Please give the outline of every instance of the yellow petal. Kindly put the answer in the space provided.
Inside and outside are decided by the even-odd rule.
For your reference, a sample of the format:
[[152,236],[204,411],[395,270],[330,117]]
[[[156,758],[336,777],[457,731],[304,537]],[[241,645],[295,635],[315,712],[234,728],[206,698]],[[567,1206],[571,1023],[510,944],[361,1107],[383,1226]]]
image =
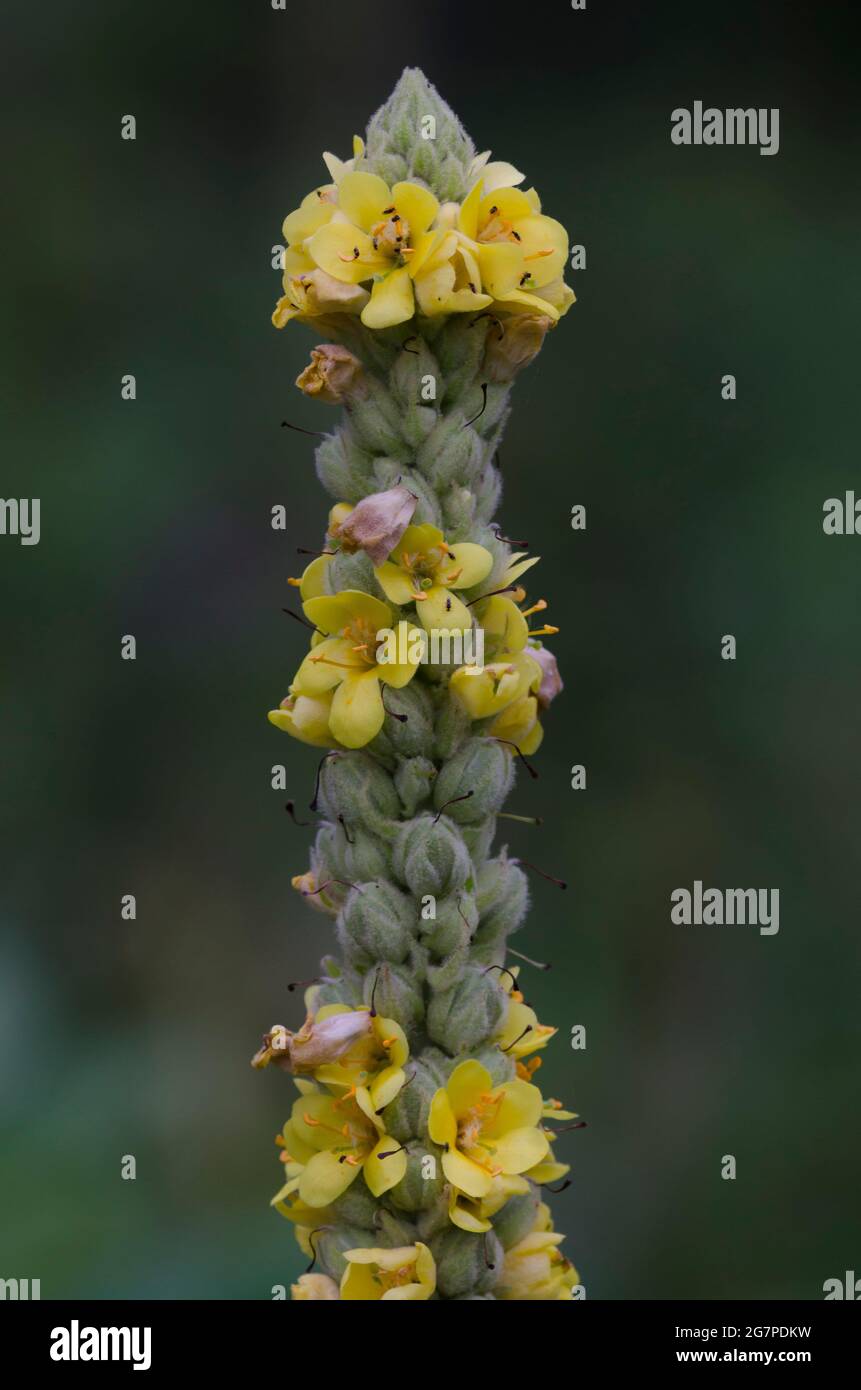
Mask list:
[[486,1068],[474,1059],[468,1059],[455,1067],[448,1079],[445,1089],[454,1115],[458,1117],[463,1116],[476,1106],[482,1094],[493,1089],[492,1080]]
[[442,1166],[446,1179],[459,1190],[474,1198],[484,1197],[490,1192],[493,1182],[492,1176],[482,1167],[454,1148],[450,1148],[442,1157]]
[[333,556],[327,555],[320,555],[310,562],[302,574],[300,584],[300,594],[302,601],[325,594],[325,579],[327,570]]
[[472,626],[472,618],[469,610],[463,602],[448,589],[438,584],[425,592],[424,601],[417,604],[417,615],[426,631],[439,630],[468,631]]
[[514,1130],[493,1141],[492,1162],[502,1167],[504,1173],[521,1173],[537,1164],[548,1153],[549,1145],[546,1135],[536,1128],[526,1127]]
[[441,555],[445,542],[443,532],[429,523],[409,524],[392,554],[392,559],[402,564],[405,556],[421,555],[434,557]]
[[407,321],[413,317],[415,310],[412,282],[408,268],[399,268],[390,271],[374,283],[371,293],[371,299],[362,311],[361,318],[366,327],[373,329],[381,329],[394,326]]
[[524,273],[528,268],[524,262],[524,257],[521,247],[515,243],[507,242],[498,242],[477,246],[477,257],[482,287],[496,299],[503,299],[513,290],[517,289]]
[[386,183],[377,176],[369,173],[352,171],[344,175],[338,187],[338,205],[342,213],[356,226],[367,232],[382,219],[384,209],[392,203],[393,198]]
[[308,253],[317,265],[336,280],[350,284],[356,284],[371,277],[386,268],[388,260],[375,251],[372,240],[367,234],[349,223],[335,219],[320,228],[305,244]]
[[393,688],[399,689],[408,684],[415,674],[422,657],[423,649],[413,639],[415,635],[422,636],[420,629],[401,619],[395,633],[396,646],[403,648],[406,655],[406,661],[378,662],[376,672],[379,679]]
[[474,1234],[479,1234],[491,1229],[491,1221],[476,1216],[470,1209],[456,1200],[449,1208],[449,1217],[452,1223],[461,1229]]
[[396,564],[389,560],[384,562],[381,566],[375,568],[374,573],[376,578],[387,597],[391,602],[400,605],[406,605],[413,601],[415,594],[415,589],[411,578],[407,572]]
[[282,233],[288,246],[300,244],[331,219],[335,210],[334,204],[319,195],[326,190],[321,189],[319,193],[315,190],[304,199],[300,207],[286,217],[283,224]]
[[411,243],[431,226],[439,209],[439,202],[431,192],[417,184],[409,182],[399,182],[392,188],[392,200],[398,212],[408,222]]
[[431,1101],[428,1120],[428,1135],[434,1143],[444,1147],[454,1147],[457,1135],[457,1125],[455,1115],[445,1088],[440,1088],[435,1093]]
[[363,747],[375,737],[384,723],[385,711],[377,677],[374,671],[357,676],[348,676],[338,687],[333,699],[329,723],[333,734],[345,747],[353,749]]
[[522,182],[526,176],[509,163],[504,161],[494,161],[483,166],[482,176],[486,193],[509,188]]
[[475,543],[460,542],[448,546],[448,558],[439,568],[437,575],[439,582],[451,588],[460,589],[473,587],[487,577],[493,567],[493,556],[486,548]]
[[301,1175],[299,1186],[299,1196],[309,1207],[323,1207],[333,1202],[346,1191],[362,1170],[361,1166],[339,1161],[339,1156],[327,1150],[316,1154],[305,1167]]
[[532,215],[518,222],[517,226],[524,263],[524,270],[530,272],[530,279],[524,287],[527,291],[539,289],[559,277],[565,266],[568,250],[568,234],[560,222],[543,215]]
[[359,590],[342,590],[338,594],[321,596],[303,603],[304,614],[314,626],[327,633],[339,633],[355,621],[368,624],[375,632],[390,627],[393,615],[389,607],[380,600]]
[[538,1087],[528,1082],[516,1078],[501,1086],[502,1099],[493,1112],[493,1117],[482,1129],[482,1134],[494,1139],[505,1134],[510,1130],[535,1126],[540,1122],[543,1110],[543,1098]]
[[[379,1197],[403,1180],[407,1167],[407,1156],[405,1151],[399,1147],[398,1142],[387,1135],[383,1135],[363,1164],[366,1184],[373,1195]],[[384,1153],[389,1155],[383,1159],[379,1156]]]
[[358,671],[362,669],[361,659],[351,650],[351,644],[341,638],[332,637],[317,643],[303,661],[294,679],[291,689],[294,693],[313,697],[320,696],[333,689],[350,673],[350,667]]
[[479,211],[484,191],[483,180],[480,179],[472,188],[460,208],[458,216],[458,226],[462,233],[471,240],[475,240],[478,232]]

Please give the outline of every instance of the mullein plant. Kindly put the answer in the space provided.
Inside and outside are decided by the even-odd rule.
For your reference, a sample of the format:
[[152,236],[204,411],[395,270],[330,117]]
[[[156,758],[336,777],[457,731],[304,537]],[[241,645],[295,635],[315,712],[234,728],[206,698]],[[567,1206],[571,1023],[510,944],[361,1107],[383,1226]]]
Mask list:
[[[284,1180],[273,1200],[312,1263],[291,1290],[294,1299],[568,1300],[579,1278],[562,1251],[542,1190],[569,1172],[552,1151],[559,1127],[574,1128],[576,1117],[534,1084],[542,1049],[557,1030],[541,1023],[520,992],[518,954],[507,945],[528,911],[527,879],[519,860],[493,845],[505,798],[542,739],[541,715],[562,687],[555,659],[541,639],[557,631],[538,617],[547,603],[528,600],[523,580],[535,562],[492,521],[502,490],[497,459],[512,383],[575,300],[563,277],[569,239],[513,165],[477,153],[458,120],[419,71],[407,70],[346,161],[324,154],[329,176],[285,220],[284,290],[272,317],[279,329],[295,318],[324,338],[296,383],[306,395],[341,408],[340,421],[316,448],[317,475],[333,499],[323,549],[294,580],[311,642],[284,700],[268,716],[277,729],[323,750],[312,807],[320,818],[309,869],[292,880],[306,903],[333,918],[338,955],[327,956],[305,996],[306,1018],[296,1032],[278,1023],[267,1032],[252,1065],[289,1072],[298,1093],[278,1137]],[[483,632],[483,660],[432,664],[422,634],[447,633],[466,640]]]

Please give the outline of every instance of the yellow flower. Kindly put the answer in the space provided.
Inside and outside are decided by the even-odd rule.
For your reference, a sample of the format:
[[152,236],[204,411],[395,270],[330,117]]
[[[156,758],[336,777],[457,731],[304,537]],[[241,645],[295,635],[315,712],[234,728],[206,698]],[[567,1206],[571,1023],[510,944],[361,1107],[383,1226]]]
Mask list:
[[340,1293],[343,1300],[385,1301],[428,1300],[436,1289],[436,1266],[433,1256],[425,1244],[418,1242],[411,1246],[388,1249],[363,1248],[344,1251],[347,1266],[341,1280]]
[[282,701],[278,709],[269,711],[267,717],[274,726],[290,734],[299,741],[312,746],[330,748],[339,746],[329,726],[333,692],[325,692],[319,696],[289,695]]
[[493,555],[481,545],[468,542],[448,544],[440,530],[429,524],[408,526],[388,560],[373,570],[377,579],[390,602],[402,605],[415,603],[417,616],[426,630],[439,629],[469,630],[473,624],[467,605],[449,591],[470,588],[486,578],[493,566]]
[[364,142],[360,136],[354,134],[352,143],[353,157],[346,161],[341,161],[337,156],[325,151],[322,156],[333,181],[336,185],[340,183],[346,173],[351,172],[364,155],[365,147]]
[[527,650],[513,653],[503,653],[494,661],[482,667],[463,666],[453,673],[450,680],[450,688],[465,707],[473,720],[486,718],[497,714],[532,690],[537,689],[541,679],[541,668]]
[[330,1088],[343,1089],[349,1096],[356,1093],[360,1086],[367,1088],[375,1112],[392,1102],[406,1082],[405,1064],[409,1056],[409,1046],[403,1030],[395,1020],[371,1013],[366,1009],[354,1010],[345,1005],[335,1004],[322,1007],[316,1014],[314,1025],[317,1029],[336,1028],[340,1025],[351,1026],[351,1020],[344,1015],[364,1014],[367,1024],[360,1033],[352,1032],[349,1048],[344,1054],[316,1066],[313,1073],[316,1081]]
[[496,1177],[521,1174],[541,1161],[548,1149],[547,1138],[539,1127],[543,1103],[539,1088],[517,1078],[495,1087],[487,1070],[471,1058],[456,1066],[444,1087],[435,1091],[429,1112],[428,1131],[433,1142],[443,1147],[442,1167],[446,1178],[453,1187],[470,1198],[481,1199],[491,1195]]
[[440,204],[426,188],[410,182],[398,182],[391,190],[382,179],[373,174],[352,171],[344,174],[337,186],[337,211],[323,222],[305,244],[314,263],[334,279],[353,286],[374,279],[371,297],[362,312],[362,320],[368,328],[386,328],[409,320],[415,312],[413,280],[444,237],[443,231],[430,231]]
[[503,1300],[546,1301],[569,1301],[573,1299],[572,1288],[580,1282],[577,1271],[558,1249],[564,1237],[552,1230],[552,1220],[549,1209],[545,1204],[540,1204],[532,1231],[505,1253],[500,1279],[494,1291],[496,1297]]
[[513,187],[501,187],[488,191],[480,178],[463,203],[458,218],[459,229],[475,251],[481,271],[482,283],[500,307],[512,310],[540,311],[555,321],[560,315],[556,305],[539,295],[544,288],[555,284],[563,274],[568,252],[568,237],[564,227],[557,221],[542,214],[535,190],[525,193]]
[[290,691],[292,696],[304,695],[316,698],[334,691],[328,718],[329,726],[336,739],[347,748],[360,748],[375,738],[386,716],[379,681],[396,688],[404,687],[416,673],[419,657],[415,642],[410,640],[413,629],[408,630],[409,651],[407,662],[377,662],[377,633],[392,628],[393,614],[387,604],[359,590],[346,590],[334,595],[319,595],[303,602],[304,615],[325,635],[313,639],[311,650],[298,670]]
[[310,1273],[301,1275],[296,1283],[291,1286],[291,1297],[293,1301],[310,1300],[338,1300],[340,1296],[338,1284],[327,1275]]
[[449,1217],[453,1224],[470,1233],[481,1234],[492,1227],[492,1219],[512,1196],[523,1195],[531,1191],[526,1177],[511,1175],[497,1175],[489,1192],[484,1198],[474,1199],[451,1187],[449,1199]]
[[487,735],[514,745],[521,754],[529,756],[536,752],[543,739],[544,732],[538,716],[538,703],[534,695],[521,697],[507,706],[486,729]]
[[558,1030],[553,1027],[541,1025],[534,1011],[525,1003],[519,990],[515,988],[510,992],[508,1011],[502,1031],[495,1040],[502,1051],[516,1062],[529,1054],[545,1047]]
[[417,308],[427,316],[483,309],[492,303],[492,293],[482,292],[480,259],[467,240],[449,225],[435,225],[440,209],[437,199],[425,188],[410,182],[397,183],[391,190],[380,177],[364,172],[348,171],[339,177],[336,190],[337,210],[324,220],[303,246],[304,254],[329,277],[354,286],[373,280],[370,301],[362,308],[362,320],[369,328],[385,328],[410,320]]
[[399,1183],[405,1175],[407,1164],[406,1153],[397,1142],[386,1135],[367,1088],[359,1087],[354,1095],[338,1099],[316,1089],[305,1091],[294,1104],[290,1120],[284,1125],[283,1136],[288,1162],[296,1166],[297,1172],[288,1171],[288,1181],[272,1202],[283,1203],[296,1191],[302,1203],[311,1208],[326,1208],[343,1194],[362,1172],[372,1195],[379,1197]]

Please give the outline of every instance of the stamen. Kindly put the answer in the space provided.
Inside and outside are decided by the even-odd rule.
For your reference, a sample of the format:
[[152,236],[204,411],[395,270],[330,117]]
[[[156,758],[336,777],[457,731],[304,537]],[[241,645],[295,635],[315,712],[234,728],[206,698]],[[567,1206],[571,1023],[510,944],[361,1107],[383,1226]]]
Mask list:
[[542,627],[534,630],[528,630],[528,636],[535,637],[558,634],[560,630],[558,626],[546,624]]
[[515,1047],[520,1040],[529,1033],[533,1031],[533,1025],[528,1024],[518,1036],[510,1044],[505,1047],[499,1049],[504,1053],[506,1053]]
[[487,397],[488,383],[482,383],[481,388],[483,399],[483,404],[477,415],[465,423],[463,427],[464,429],[474,424],[479,419],[486,409],[487,403]]
[[548,970],[552,968],[552,964],[540,962],[531,958],[509,946],[507,949],[509,953],[514,955],[532,966],[541,970]]
[[528,609],[521,610],[523,617],[528,617],[537,612],[544,611],[548,606],[546,599],[540,599]]
[[297,432],[302,433],[311,437],[325,437],[325,433],[320,431],[312,431],[296,426],[285,420],[282,420],[281,427],[285,427]]
[[447,807],[452,804],[470,799],[474,794],[474,789],[470,789],[467,793],[449,800],[441,807],[434,819],[433,824],[437,824]]
[[497,817],[509,819],[513,821],[540,826],[544,823],[543,818],[518,815],[513,813],[499,812]]
[[495,741],[505,744],[513,748],[524,764],[529,774],[534,780],[538,779],[539,775],[518,746],[510,740],[495,738]]
[[555,884],[562,889],[567,889],[567,882],[546,873],[529,861],[518,858],[516,862],[536,872],[542,877]]

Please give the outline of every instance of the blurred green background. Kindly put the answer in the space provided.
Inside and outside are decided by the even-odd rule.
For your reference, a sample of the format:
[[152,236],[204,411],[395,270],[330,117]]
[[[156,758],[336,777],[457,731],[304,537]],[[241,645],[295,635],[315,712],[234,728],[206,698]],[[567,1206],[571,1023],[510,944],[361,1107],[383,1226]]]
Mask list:
[[[281,614],[298,547],[318,544],[329,503],[313,477],[312,441],[279,428],[284,415],[313,430],[335,419],[292,387],[316,338],[297,325],[278,335],[268,323],[279,280],[269,261],[284,216],[323,176],[322,149],[342,155],[408,63],[422,66],[483,148],[518,164],[588,254],[575,307],[517,388],[504,453],[503,526],[545,557],[532,592],[549,598],[567,690],[550,715],[537,784],[521,778],[509,809],[546,818],[542,830],[510,823],[510,849],[571,880],[567,895],[536,878],[531,919],[513,944],[555,967],[525,974],[527,997],[560,1030],[540,1077],[589,1121],[559,1145],[575,1181],[553,1207],[591,1298],[822,1298],[822,1283],[861,1261],[857,863],[859,747],[858,538],[823,536],[822,501],[859,485],[857,359],[858,229],[856,51],[843,8],[768,4],[536,4],[516,10],[445,3],[397,8],[254,3],[23,5],[7,10],[8,123],[4,495],[42,498],[41,544],[0,539],[3,604],[3,899],[0,947],[0,1277],[41,1278],[43,1297],[264,1298],[304,1268],[288,1226],[267,1204],[281,1179],[273,1141],[294,1091],[286,1078],[248,1068],[261,1031],[277,1020],[297,1027],[303,1010],[286,982],[314,975],[332,926],[297,900],[289,878],[306,867],[310,832],[291,825],[269,770],[284,761],[297,804],[310,800],[316,758],[266,724],[304,649],[303,633]],[[672,146],[669,112],[694,101],[781,108],[781,152]],[[780,888],[781,933],[671,926],[668,895],[698,877],[708,885]],[[289,507],[287,536],[268,526],[276,502]],[[588,791],[569,790],[572,763],[587,765]],[[137,921],[120,920],[121,894],[137,894]],[[738,376],[738,401],[721,401],[723,373]],[[570,531],[573,504],[587,505],[588,531]],[[137,662],[119,660],[124,633],[137,636]],[[137,142],[119,139],[123,114],[137,116]],[[720,637],[737,637],[738,661],[720,660]],[[120,378],[137,375],[138,400],[121,401]],[[567,1046],[575,1023],[589,1030],[585,1053]],[[137,1157],[137,1181],[120,1179],[122,1155]],[[736,1182],[719,1177],[725,1153],[739,1162]]]

